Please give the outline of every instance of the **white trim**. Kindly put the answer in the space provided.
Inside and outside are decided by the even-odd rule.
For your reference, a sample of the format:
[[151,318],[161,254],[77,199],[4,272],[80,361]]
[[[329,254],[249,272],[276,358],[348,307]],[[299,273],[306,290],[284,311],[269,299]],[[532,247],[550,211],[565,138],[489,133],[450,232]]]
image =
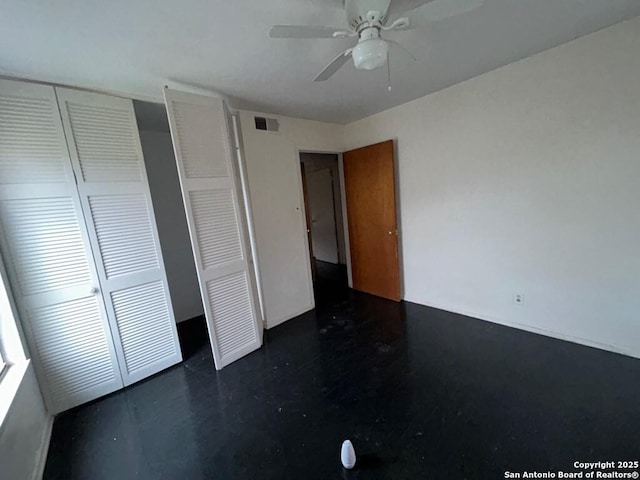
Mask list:
[[0,432],[2,432],[3,427],[13,404],[17,393],[27,372],[30,361],[26,360],[15,364],[8,364],[0,383]]
[[349,288],[353,288],[353,282],[351,258],[350,240],[347,209],[346,194],[346,189],[344,173],[344,167],[343,152],[338,155],[339,180],[340,190],[343,227],[343,232],[345,248],[345,260],[347,268],[347,276]]
[[37,456],[37,461],[32,476],[32,480],[41,480],[43,476],[49,449],[53,425],[54,417],[47,413],[46,423],[44,427],[41,439],[40,446]]
[[546,329],[522,323],[504,320],[488,315],[478,313],[454,306],[427,302],[422,302],[406,298],[405,301],[432,308],[462,315],[475,319],[485,321],[520,330],[552,338],[606,351],[624,355],[640,359],[640,354],[634,351],[629,347],[618,346],[600,342],[561,332]]
[[[25,338],[19,320],[18,311],[12,291],[7,270],[1,254],[0,255],[0,349],[7,368],[14,363],[18,363],[25,360],[29,357],[26,347]],[[4,317],[2,313],[6,314]]]
[[129,99],[154,103],[162,103],[162,98],[122,91],[108,90],[98,89],[71,84],[49,81],[28,77],[20,76],[4,75],[0,75],[0,79],[55,87],[61,87],[92,93],[102,94]]
[[250,190],[248,180],[248,176],[244,154],[241,128],[239,114],[237,113],[230,113],[233,130],[233,139],[235,143],[236,160],[238,165],[239,178],[245,207],[245,213],[249,243],[250,263],[253,269],[262,320],[263,329],[267,327],[266,315],[263,290],[260,272],[260,264],[258,256],[257,243],[254,224]]
[[[309,295],[309,305],[311,305],[311,309],[315,308],[315,296],[311,263],[313,260],[308,240],[310,227],[307,223],[302,176],[301,157],[302,152],[307,154],[308,150],[304,150],[296,146],[296,155],[295,172],[297,184],[299,206],[298,211],[302,220],[302,239],[307,260],[306,265],[306,275],[307,287]],[[298,315],[297,314],[289,318],[281,321],[272,322],[267,328],[275,326]]]

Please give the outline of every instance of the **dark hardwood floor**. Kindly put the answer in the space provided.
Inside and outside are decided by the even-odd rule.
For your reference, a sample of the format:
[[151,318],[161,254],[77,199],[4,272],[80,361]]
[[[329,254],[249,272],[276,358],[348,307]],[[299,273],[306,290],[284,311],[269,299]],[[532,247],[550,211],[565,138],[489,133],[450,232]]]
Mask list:
[[[100,400],[57,416],[44,478],[48,480],[205,479],[505,479],[505,472],[572,470],[574,461],[640,460],[640,414],[640,361],[409,303],[396,303],[351,291],[344,287],[345,270],[320,264],[317,286],[317,309],[266,332],[263,348],[216,373],[201,321],[192,321],[180,326],[185,362],[163,373]],[[349,437],[359,454],[355,471],[344,471],[339,462],[340,443]]]

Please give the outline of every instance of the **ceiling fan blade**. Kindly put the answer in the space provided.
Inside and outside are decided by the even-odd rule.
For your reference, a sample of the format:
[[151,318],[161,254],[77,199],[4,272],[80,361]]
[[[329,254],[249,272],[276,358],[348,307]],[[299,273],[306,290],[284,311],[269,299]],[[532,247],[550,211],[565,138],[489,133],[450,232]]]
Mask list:
[[351,56],[353,48],[350,48],[340,54],[331,61],[317,76],[313,81],[325,81],[333,75],[348,61]]
[[407,26],[403,21],[399,23],[398,27],[392,29],[403,30],[419,27],[434,22],[440,21],[454,16],[472,11],[477,9],[484,5],[485,0],[433,0],[416,8],[398,16],[396,22],[403,17],[407,17],[409,21]]
[[352,32],[347,32],[342,29],[334,27],[297,25],[277,25],[272,27],[269,34],[270,38],[297,38],[301,39],[328,38],[336,38],[348,36],[352,36]]
[[396,18],[404,16],[410,11],[433,1],[435,0],[394,0],[390,6],[389,12],[391,17]]
[[393,40],[387,39],[385,39],[389,44],[397,49],[402,51],[407,55],[415,62],[417,62],[417,58],[404,46],[398,42]]

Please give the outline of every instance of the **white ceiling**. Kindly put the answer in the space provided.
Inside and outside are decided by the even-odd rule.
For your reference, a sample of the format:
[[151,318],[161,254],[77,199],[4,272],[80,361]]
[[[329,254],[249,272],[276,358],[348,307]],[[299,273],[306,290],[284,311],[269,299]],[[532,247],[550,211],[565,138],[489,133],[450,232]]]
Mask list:
[[123,93],[138,97],[160,101],[162,85],[180,83],[218,91],[229,96],[235,107],[340,123],[347,123],[411,100],[629,18],[640,15],[640,0],[488,0],[481,9],[432,24],[430,28],[413,31],[389,33],[389,37],[401,42],[419,59],[417,63],[400,54],[391,57],[393,92],[387,93],[385,68],[370,72],[356,71],[350,62],[327,82],[315,83],[310,80],[337,54],[352,44],[352,39],[294,40],[268,39],[271,24],[313,24],[343,26],[346,22],[338,0],[4,0],[0,6],[0,74]]

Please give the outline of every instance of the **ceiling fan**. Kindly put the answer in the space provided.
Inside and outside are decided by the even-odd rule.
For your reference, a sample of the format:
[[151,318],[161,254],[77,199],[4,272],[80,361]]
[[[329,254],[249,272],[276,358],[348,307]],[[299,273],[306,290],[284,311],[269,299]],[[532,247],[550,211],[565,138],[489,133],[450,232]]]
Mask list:
[[346,50],[333,59],[316,77],[313,81],[324,81],[331,77],[352,57],[356,70],[372,70],[388,64],[390,46],[402,50],[414,60],[416,60],[406,48],[393,40],[381,38],[383,32],[393,30],[406,30],[476,9],[483,4],[485,0],[414,0],[410,0],[411,5],[419,4],[421,5],[402,14],[394,15],[391,9],[392,0],[344,0],[348,26],[346,29],[322,26],[292,25],[278,25],[271,27],[270,38],[301,39],[358,37],[358,43],[353,47]]

